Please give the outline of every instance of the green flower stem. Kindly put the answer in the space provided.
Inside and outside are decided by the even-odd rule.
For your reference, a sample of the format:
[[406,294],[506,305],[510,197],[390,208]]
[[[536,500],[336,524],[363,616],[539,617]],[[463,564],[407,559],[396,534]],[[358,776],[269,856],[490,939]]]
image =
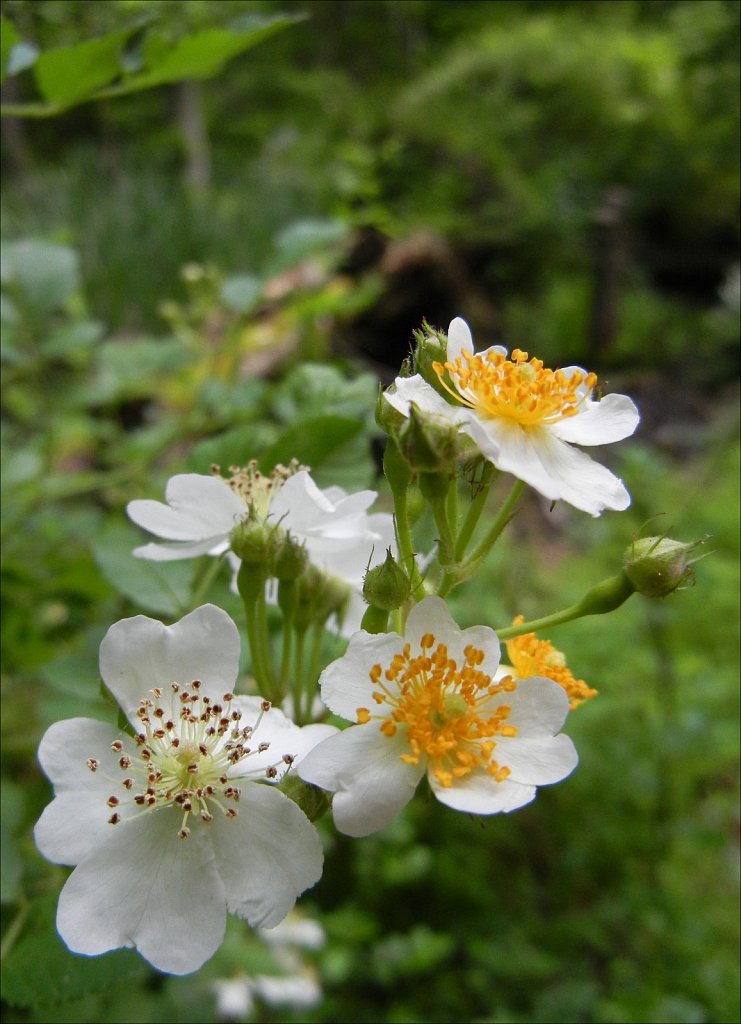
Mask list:
[[303,716],[305,681],[306,675],[304,662],[305,654],[305,647],[306,629],[295,629],[294,660],[294,679],[293,683],[294,709],[296,724],[301,725],[305,724]]
[[505,641],[524,634],[542,631],[576,619],[590,615],[607,613],[619,607],[635,592],[635,588],[625,574],[625,572],[605,580],[589,590],[580,601],[565,609],[542,618],[495,630],[500,640]]
[[510,492],[495,518],[486,535],[476,548],[467,561],[466,565],[472,569],[478,566],[485,558],[513,516],[518,502],[526,486],[524,481],[517,479]]
[[421,579],[416,561],[414,544],[409,516],[408,504],[409,488],[412,478],[412,472],[393,440],[389,440],[384,453],[384,472],[394,500],[394,524],[400,564],[408,574],[412,593],[416,593],[420,587]]
[[224,563],[225,556],[223,555],[217,558],[209,558],[195,582],[191,594],[190,602],[191,608],[195,608],[200,605],[214,580]]
[[469,543],[483,511],[493,482],[495,470],[493,465],[487,462],[482,473],[482,478],[475,496],[471,502],[457,537],[455,549],[455,555],[456,561],[462,561]]
[[305,700],[304,719],[306,723],[311,723],[313,719],[312,714],[312,708],[320,671],[321,649],[325,628],[323,623],[316,623],[313,628],[313,635],[307,676],[304,685]]
[[275,684],[270,657],[266,624],[264,617],[265,593],[265,575],[253,566],[248,566],[243,561],[237,575],[237,586],[245,608],[247,636],[252,658],[252,670],[260,692],[269,700],[274,701],[276,695]]
[[261,660],[264,667],[265,676],[269,683],[271,694],[268,698],[274,703],[282,701],[284,696],[282,680],[276,680],[272,662],[272,657],[270,647],[270,636],[267,618],[267,604],[263,587],[256,604],[256,622],[258,630],[257,639],[261,649]]

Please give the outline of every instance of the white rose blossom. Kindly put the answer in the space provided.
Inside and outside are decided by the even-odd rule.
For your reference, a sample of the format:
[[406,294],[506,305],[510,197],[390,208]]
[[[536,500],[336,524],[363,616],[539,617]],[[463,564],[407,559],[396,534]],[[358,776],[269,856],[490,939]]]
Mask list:
[[449,326],[446,363],[432,366],[454,401],[452,405],[419,375],[395,379],[395,391],[385,393],[386,400],[406,417],[413,403],[423,412],[444,416],[472,439],[483,456],[499,469],[514,475],[552,501],[562,500],[597,517],[604,509],[623,510],[630,504],[630,497],[621,480],[573,445],[594,446],[620,441],[634,433],[639,421],[638,411],[629,397],[611,393],[596,401],[591,397],[598,378],[575,365],[554,371],[544,368],[543,362],[516,348],[507,359],[507,350],[498,345],[476,354],[468,324],[456,317]]
[[333,815],[338,830],[353,836],[364,836],[383,828],[411,798],[425,773],[436,798],[454,809],[480,815],[511,811],[533,800],[537,786],[558,782],[570,773],[579,761],[571,739],[558,732],[570,708],[566,690],[552,679],[537,677],[516,681],[510,676],[497,680],[500,650],[496,633],[485,625],[459,630],[441,599],[430,595],[411,610],[403,638],[395,633],[374,635],[361,630],[352,637],[347,652],[324,671],[320,680],[323,700],[334,713],[356,724],[318,744],[302,761],[297,772],[306,781],[333,792]]
[[170,627],[142,615],[120,621],[109,629],[100,647],[100,674],[134,729],[135,738],[103,722],[80,717],[55,723],[46,731],[39,748],[40,764],[54,785],[55,797],[35,826],[35,841],[42,854],[54,863],[76,866],[60,894],[56,928],[71,951],[91,956],[131,945],[159,970],[182,975],[196,970],[215,953],[223,940],[227,911],[256,926],[275,927],[292,908],[299,894],[319,880],[323,857],[317,832],[298,806],[272,785],[315,744],[335,731],[330,725],[311,725],[301,729],[259,697],[234,696],[232,690],[239,670],[239,631],[224,610],[205,604]]
[[[319,489],[307,470],[279,469],[270,477],[255,471],[254,464],[243,470],[236,469],[228,480],[218,475],[182,474],[170,478],[166,488],[166,503],[150,500],[134,500],[127,505],[127,513],[134,523],[163,539],[165,543],[150,543],[133,550],[137,557],[158,561],[188,558],[203,554],[216,556],[228,551],[231,532],[247,515],[251,507],[269,524],[278,525],[306,548],[310,560],[316,567],[346,583],[350,589],[350,603],[342,624],[343,635],[349,636],[359,625],[365,607],[361,595],[363,578],[367,569],[383,561],[389,547],[395,550],[393,519],[388,513],[369,514],[368,510],[378,496],[371,489],[349,494],[339,487]],[[235,572],[240,562],[230,551],[229,559]]]

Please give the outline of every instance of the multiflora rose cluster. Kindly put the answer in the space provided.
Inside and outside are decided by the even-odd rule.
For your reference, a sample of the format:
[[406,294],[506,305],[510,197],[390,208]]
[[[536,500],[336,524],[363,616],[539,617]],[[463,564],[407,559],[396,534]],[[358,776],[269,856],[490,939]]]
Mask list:
[[592,398],[597,378],[576,365],[553,371],[544,367],[542,361],[516,348],[508,358],[506,349],[496,345],[476,354],[468,325],[459,317],[452,321],[447,335],[447,361],[431,364],[439,382],[437,390],[419,374],[408,378],[397,377],[394,386],[385,392],[385,400],[406,417],[412,408],[449,422],[471,439],[481,454],[496,467],[519,478],[552,501],[562,500],[595,516],[605,509],[625,510],[631,499],[621,480],[572,445],[593,446],[620,441],[634,433],[640,417],[630,397],[610,393],[597,402]]
[[431,595],[412,608],[403,637],[394,633],[373,635],[361,630],[352,637],[346,654],[328,667],[320,679],[322,699],[335,714],[356,724],[318,744],[297,768],[302,779],[332,792],[334,822],[341,832],[362,837],[383,828],[411,798],[424,775],[437,799],[455,809],[481,815],[515,810],[534,799],[537,786],[559,782],[573,770],[578,760],[572,740],[558,732],[570,708],[566,689],[546,676],[515,680],[512,675],[498,676],[500,649],[495,631],[483,625],[460,630],[441,599]]
[[292,908],[299,894],[319,880],[323,858],[317,831],[301,810],[274,785],[317,743],[336,731],[320,723],[300,728],[261,698],[236,696],[233,692],[239,664],[240,638],[236,627],[226,612],[205,604],[170,627],[142,615],[120,621],[108,630],[100,649],[100,674],[130,723],[133,735],[84,717],[55,723],[44,735],[38,752],[41,765],[55,787],[55,797],[34,828],[37,847],[51,862],[76,866],[62,891],[56,916],[59,933],[72,951],[93,956],[124,946],[133,946],[158,969],[176,974],[193,972],[215,953],[223,939],[227,912],[263,928],[277,925]]

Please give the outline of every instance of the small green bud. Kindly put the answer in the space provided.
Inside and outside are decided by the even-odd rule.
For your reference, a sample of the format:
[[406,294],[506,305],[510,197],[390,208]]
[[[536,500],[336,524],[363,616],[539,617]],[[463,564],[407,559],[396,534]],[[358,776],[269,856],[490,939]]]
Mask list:
[[275,556],[273,566],[273,575],[282,581],[296,579],[304,573],[308,564],[309,558],[305,545],[296,540],[288,534],[284,533],[277,539]]
[[398,609],[406,600],[410,594],[411,586],[408,576],[395,560],[389,547],[384,563],[369,570],[366,574],[363,586],[363,595],[368,604],[388,612]]
[[278,787],[287,797],[297,804],[311,822],[321,818],[330,808],[330,798],[328,793],[312,785],[305,782],[296,775],[290,772],[285,774]]
[[408,418],[398,433],[398,443],[402,454],[413,470],[428,473],[446,472],[453,469],[459,452],[458,430],[456,426],[444,417],[422,411],[412,402]]
[[637,592],[649,597],[659,597],[666,596],[694,579],[694,574],[690,564],[698,559],[688,559],[688,553],[704,542],[706,538],[690,543],[682,543],[665,536],[642,538],[633,542],[624,554],[624,570]]
[[[375,409],[375,422],[382,431],[391,437],[395,437],[401,427],[405,421],[405,416],[390,404],[385,397],[385,392],[380,386]],[[392,384],[388,389],[389,393],[395,391],[395,385]]]
[[[245,564],[271,567],[275,555],[277,543],[276,528],[252,517],[248,517],[233,528],[230,537],[230,543],[231,549]],[[273,570],[269,567],[268,574]]]
[[414,332],[416,344],[413,357],[413,365],[415,373],[419,374],[436,390],[448,399],[449,397],[440,384],[439,379],[433,368],[435,362],[444,364],[447,360],[447,337],[444,332],[434,329],[425,320],[421,330]]
[[297,582],[297,600],[294,623],[297,629],[302,630],[314,624],[324,624],[333,613],[342,619],[350,594],[350,586],[338,578],[325,573],[310,564],[305,572]]

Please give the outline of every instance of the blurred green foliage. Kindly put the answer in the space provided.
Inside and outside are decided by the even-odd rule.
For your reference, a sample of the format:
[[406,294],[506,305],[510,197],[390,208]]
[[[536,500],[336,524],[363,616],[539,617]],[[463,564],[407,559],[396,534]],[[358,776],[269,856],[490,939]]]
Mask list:
[[225,947],[197,977],[163,979],[127,951],[93,961],[67,954],[53,930],[53,906],[66,873],[43,862],[29,832],[49,794],[34,759],[42,729],[62,716],[115,714],[97,685],[97,645],[113,620],[142,611],[169,619],[207,599],[240,616],[219,562],[145,564],[129,556],[139,537],[122,510],[132,497],[158,497],[169,474],[260,458],[265,468],[295,456],[312,466],[319,486],[373,487],[376,379],[330,347],[360,315],[373,315],[385,287],[374,271],[352,280],[341,268],[352,230],[370,225],[397,239],[423,228],[446,235],[493,305],[500,335],[559,365],[588,359],[595,290],[595,238],[615,187],[622,212],[613,348],[590,353],[610,369],[610,389],[637,392],[646,427],[615,459],[634,499],[630,512],[594,520],[529,501],[477,584],[456,593],[453,610],[461,622],[506,625],[515,614],[538,615],[568,604],[619,564],[622,551],[653,515],[683,541],[712,534],[695,588],[655,604],[636,597],[612,617],[574,622],[551,637],[600,696],[569,719],[582,762],[573,777],[516,814],[475,822],[420,796],[383,834],[355,842],[322,825],[328,855],[323,879],[300,906],[327,931],[324,949],[303,953],[302,967],[317,974],[326,998],[317,1009],[257,1008],[263,1021],[728,1022],[738,1021],[738,419],[733,379],[738,331],[738,4],[723,0],[648,2],[320,2],[6,0],[3,53],[12,104],[36,102],[35,56],[111,34],[135,41],[154,35],[170,48],[201,33],[250,30],[242,18],[306,17],[227,63],[189,102],[202,102],[209,174],[189,178],[194,146],[177,113],[179,85],[78,105],[53,120],[11,120],[4,149],[2,306],[3,692],[2,864],[4,1021],[200,1021],[217,1019],[212,982],[219,977],[286,971],[264,942],[233,920]]

